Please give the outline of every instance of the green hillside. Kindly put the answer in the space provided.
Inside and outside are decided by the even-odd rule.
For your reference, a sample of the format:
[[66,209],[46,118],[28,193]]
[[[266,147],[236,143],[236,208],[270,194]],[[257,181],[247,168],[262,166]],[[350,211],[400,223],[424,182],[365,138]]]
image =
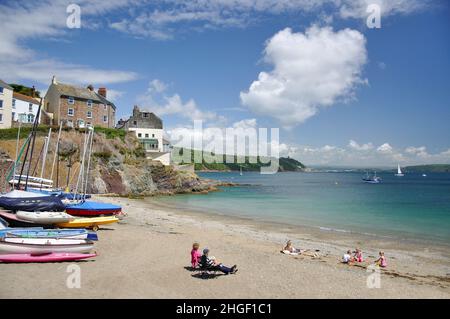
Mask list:
[[415,173],[415,172],[420,173],[424,172],[437,173],[449,173],[450,171],[450,164],[432,164],[430,165],[424,165],[408,166],[404,168],[405,171]]
[[[216,162],[210,163],[210,161],[205,161],[205,156],[207,159],[208,153],[201,154],[201,151],[182,149],[176,150],[175,148],[174,152],[180,151],[180,155],[183,155],[183,152],[190,152],[191,156],[190,163],[195,162],[194,159],[197,156],[202,156],[202,163],[195,163],[195,170],[200,171],[238,171],[242,168],[243,171],[259,171],[262,167],[270,165],[268,164],[261,163],[260,158],[246,156],[243,163],[238,163],[237,156],[233,157],[232,163],[226,163],[226,155],[218,155],[218,157],[222,158],[222,163],[218,163]],[[304,171],[305,165],[295,159],[282,157],[279,160],[279,171]],[[184,163],[183,162],[180,164],[187,164],[190,162]]]

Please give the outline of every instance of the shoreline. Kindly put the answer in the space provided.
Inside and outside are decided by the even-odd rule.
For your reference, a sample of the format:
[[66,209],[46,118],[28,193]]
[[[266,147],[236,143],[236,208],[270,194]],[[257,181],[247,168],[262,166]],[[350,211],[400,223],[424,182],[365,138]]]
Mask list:
[[[102,227],[98,232],[99,240],[93,249],[100,254],[91,261],[72,263],[24,264],[0,264],[4,280],[0,289],[0,297],[5,298],[174,298],[178,299],[219,298],[223,299],[234,298],[439,298],[450,299],[450,260],[443,251],[415,246],[389,244],[371,240],[361,245],[365,257],[372,261],[379,245],[384,245],[389,267],[380,271],[381,288],[377,289],[367,287],[369,273],[365,268],[368,262],[351,266],[339,262],[343,251],[363,243],[353,237],[339,237],[305,228],[293,228],[234,217],[230,218],[160,205],[153,197],[142,199],[94,196],[94,200],[120,204],[126,214],[118,223]],[[208,247],[213,255],[227,266],[237,264],[239,271],[236,275],[223,276],[219,274],[215,279],[203,280],[197,272],[190,271],[190,251],[192,242],[200,241],[201,248]],[[81,289],[69,289],[66,284],[69,275],[67,267],[74,264],[80,267]],[[281,254],[280,250],[287,239],[291,239],[296,247],[309,250],[307,254],[292,256]],[[319,255],[312,258],[314,252]]]

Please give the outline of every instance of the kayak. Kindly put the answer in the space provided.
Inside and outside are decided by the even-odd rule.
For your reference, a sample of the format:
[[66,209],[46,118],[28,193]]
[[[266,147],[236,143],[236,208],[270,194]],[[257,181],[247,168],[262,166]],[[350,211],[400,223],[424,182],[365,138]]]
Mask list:
[[8,254],[0,255],[0,262],[7,263],[18,263],[39,262],[53,262],[72,261],[90,258],[96,257],[98,255],[94,254],[72,253],[49,253],[47,254],[41,254],[37,255],[31,254]]
[[121,211],[121,206],[116,205],[107,203],[96,202],[92,201],[85,201],[80,203],[74,204],[70,204],[66,206],[66,212],[71,215],[76,216],[91,216],[112,215],[119,214]]
[[76,218],[64,212],[33,212],[21,211],[17,211],[16,215],[19,219],[33,222],[37,224],[53,224],[71,221]]
[[58,223],[57,225],[58,227],[73,228],[91,228],[94,230],[98,230],[99,226],[99,225],[103,225],[115,223],[119,221],[118,217],[112,216],[108,216],[106,217],[102,217],[82,218],[78,218],[66,223]]
[[88,253],[93,247],[93,242],[85,239],[71,239],[49,238],[7,238],[9,237],[0,239],[0,254],[31,254],[62,253]]
[[5,229],[0,229],[0,238],[11,238],[15,237],[20,238],[56,238],[77,239],[81,239],[98,240],[98,237],[96,233],[87,231],[86,229],[48,229],[12,228]]
[[31,221],[23,220],[21,219],[15,214],[3,211],[0,211],[0,217],[7,221],[10,226],[17,227],[30,227],[34,228],[42,226],[45,226],[45,228],[51,228],[54,226],[50,224],[46,225],[38,224]]

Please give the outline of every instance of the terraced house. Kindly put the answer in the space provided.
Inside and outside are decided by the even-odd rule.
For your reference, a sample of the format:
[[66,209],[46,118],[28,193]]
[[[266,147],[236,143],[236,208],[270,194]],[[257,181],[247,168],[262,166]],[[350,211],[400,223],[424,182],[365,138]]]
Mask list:
[[49,114],[52,119],[48,124],[57,125],[62,122],[64,126],[83,128],[87,126],[97,126],[109,128],[114,128],[115,124],[115,120],[116,106],[107,99],[107,88],[100,88],[95,92],[94,87],[90,85],[84,88],[62,83],[58,83],[54,76],[45,97],[45,111]]
[[0,129],[3,128],[10,128],[12,123],[11,119],[12,115],[12,104],[13,88],[6,83],[0,79]]

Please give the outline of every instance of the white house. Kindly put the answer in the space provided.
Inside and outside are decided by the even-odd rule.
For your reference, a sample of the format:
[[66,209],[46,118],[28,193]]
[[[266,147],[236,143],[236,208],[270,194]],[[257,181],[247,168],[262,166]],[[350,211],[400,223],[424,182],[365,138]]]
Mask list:
[[12,115],[12,106],[13,88],[6,83],[0,79],[0,129],[3,128],[10,128],[12,123],[11,119]]
[[[14,92],[12,102],[12,121],[16,122],[27,123],[34,123],[35,118],[39,107],[39,103],[38,99],[25,95],[20,93]],[[39,119],[39,123],[41,123],[41,116]]]
[[146,151],[147,158],[160,162],[165,165],[170,165],[171,157],[170,143],[164,139],[164,133],[162,120],[153,113],[145,110],[140,110],[138,106],[134,106],[132,116],[127,120],[120,120],[118,123],[117,128],[126,129],[126,130],[135,132],[136,136],[140,141]]

